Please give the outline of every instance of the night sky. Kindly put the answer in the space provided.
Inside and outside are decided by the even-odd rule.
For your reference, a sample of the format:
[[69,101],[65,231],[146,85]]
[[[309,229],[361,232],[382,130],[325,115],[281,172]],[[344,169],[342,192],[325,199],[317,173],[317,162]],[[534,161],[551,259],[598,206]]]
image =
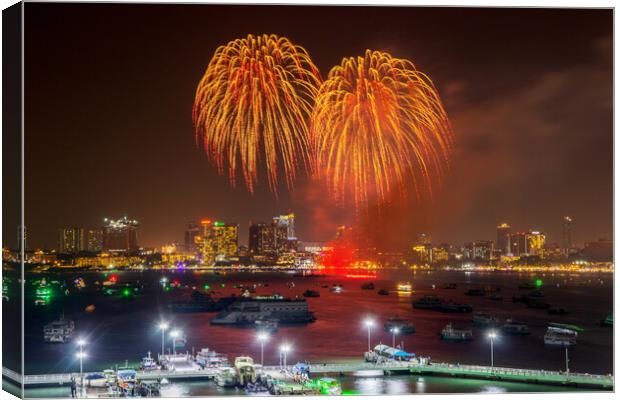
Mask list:
[[[247,242],[248,221],[263,221],[288,210],[296,212],[298,237],[308,240],[328,240],[340,223],[354,223],[353,211],[340,209],[327,200],[324,189],[308,179],[299,179],[292,194],[282,189],[277,199],[269,192],[263,175],[256,193],[251,196],[242,184],[230,189],[227,176],[219,176],[195,141],[191,112],[196,86],[217,46],[249,34],[276,33],[306,48],[324,77],[345,56],[361,55],[366,48],[391,52],[393,56],[410,59],[436,83],[453,125],[456,140],[451,170],[432,199],[411,199],[406,206],[395,206],[361,219],[381,247],[399,248],[413,242],[416,231],[431,231],[434,241],[461,244],[466,240],[495,239],[495,225],[506,220],[517,230],[538,229],[548,234],[549,242],[561,242],[562,215],[573,216],[573,236],[576,243],[612,236],[613,191],[612,58],[612,10],[479,9],[347,7],[64,4],[25,4],[26,84],[26,218],[29,246],[55,247],[60,226],[97,227],[104,218],[127,215],[140,221],[139,241],[143,246],[158,246],[169,241],[181,241],[188,222],[205,217],[240,223],[240,241]],[[5,238],[15,238],[17,221],[5,223]]]

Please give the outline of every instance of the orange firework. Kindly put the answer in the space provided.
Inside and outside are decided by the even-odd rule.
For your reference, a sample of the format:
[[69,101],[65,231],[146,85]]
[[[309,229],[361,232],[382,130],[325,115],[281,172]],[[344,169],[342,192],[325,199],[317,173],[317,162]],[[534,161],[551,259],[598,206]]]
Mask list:
[[441,175],[447,166],[452,140],[451,127],[437,91],[429,78],[421,72],[408,60],[395,58],[384,52],[366,50],[363,57],[344,58],[340,65],[333,67],[320,89],[312,116],[313,143],[316,156],[317,171],[325,178],[332,194],[343,203],[347,196],[352,196],[356,206],[367,205],[371,198],[383,203],[392,193],[404,195],[410,185],[418,195],[422,184],[430,193],[433,174]]
[[264,159],[270,189],[276,193],[279,168],[283,169],[288,188],[292,186],[298,167],[311,167],[309,147],[309,131],[308,122],[321,81],[319,72],[304,48],[295,45],[286,38],[273,35],[248,36],[243,39],[238,39],[218,48],[197,88],[193,110],[193,119],[198,140],[202,139],[207,154],[223,174],[227,163],[231,185],[235,183],[236,168],[238,160],[248,189],[252,192],[258,177],[257,170],[260,159]]

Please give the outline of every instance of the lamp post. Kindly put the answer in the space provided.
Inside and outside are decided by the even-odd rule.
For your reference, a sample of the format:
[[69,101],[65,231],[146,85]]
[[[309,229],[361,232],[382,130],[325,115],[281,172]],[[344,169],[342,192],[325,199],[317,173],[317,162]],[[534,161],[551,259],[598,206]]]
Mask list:
[[181,334],[181,332],[177,330],[173,330],[170,334],[170,335],[172,338],[172,340],[173,354],[176,355],[176,338],[178,338]]
[[568,347],[568,346],[565,346],[565,360],[566,370],[566,374],[567,380],[570,372],[569,367]]
[[287,353],[291,350],[290,345],[289,345],[285,343],[280,348],[281,353],[282,357],[282,361],[283,369],[286,370],[287,364],[286,359]]
[[261,362],[261,365],[264,365],[264,344],[267,340],[269,336],[268,335],[266,332],[260,332],[257,337],[260,342],[261,348],[261,354],[260,358]]
[[488,336],[490,340],[490,346],[491,364],[491,368],[493,371],[494,365],[494,357],[493,350],[494,340],[497,336],[496,332],[494,331],[490,331],[492,332],[489,332]]
[[390,330],[392,334],[392,347],[395,348],[395,336],[399,333],[399,329],[395,327],[394,327]]
[[76,355],[76,356],[79,360],[80,372],[80,391],[82,396],[84,396],[84,392],[83,371],[83,360],[86,356],[86,355],[83,350],[84,345],[86,344],[85,340],[81,339],[79,339],[77,343],[79,347],[79,351]]
[[161,332],[161,336],[162,334],[161,341],[161,357],[164,357],[165,351],[165,330],[168,329],[169,326],[167,322],[163,322],[163,321],[158,325]]
[[371,350],[371,329],[374,324],[374,321],[370,319],[366,319],[364,322],[365,326],[366,324],[368,335],[368,352],[372,351]]

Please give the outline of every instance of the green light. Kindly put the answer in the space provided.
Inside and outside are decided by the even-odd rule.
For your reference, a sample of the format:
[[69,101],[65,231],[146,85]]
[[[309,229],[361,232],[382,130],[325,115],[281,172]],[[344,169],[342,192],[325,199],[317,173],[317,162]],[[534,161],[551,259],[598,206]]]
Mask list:
[[542,279],[538,278],[535,281],[535,285],[538,289],[539,288],[543,285],[543,283]]
[[129,297],[131,293],[130,289],[126,288],[125,288],[122,293],[123,296],[125,297]]
[[168,286],[165,286],[164,290],[167,292],[168,292],[172,289]]
[[220,285],[223,289],[225,286],[225,284],[223,283]]
[[224,222],[216,221],[215,223],[214,221],[214,226],[217,227],[222,227],[226,224]]
[[205,291],[206,290],[210,289],[210,285],[209,284],[205,284],[204,287]]

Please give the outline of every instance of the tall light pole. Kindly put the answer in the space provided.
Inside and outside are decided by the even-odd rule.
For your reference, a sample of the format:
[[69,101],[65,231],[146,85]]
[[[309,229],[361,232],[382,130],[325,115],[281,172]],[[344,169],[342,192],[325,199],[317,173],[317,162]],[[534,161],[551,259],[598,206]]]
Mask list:
[[79,347],[79,351],[76,355],[76,356],[79,360],[80,370],[80,387],[81,395],[84,396],[84,389],[83,368],[83,360],[86,356],[86,355],[83,350],[83,348],[86,343],[84,339],[79,339],[77,343]]
[[491,358],[491,368],[493,371],[494,365],[494,357],[493,350],[494,340],[497,336],[496,332],[494,331],[490,331],[492,332],[489,332],[488,336],[490,340],[490,346],[491,354],[490,352]]
[[170,334],[172,338],[173,354],[176,355],[176,338],[178,338],[180,336],[181,332],[177,330],[173,330]]
[[162,334],[161,340],[162,338],[161,345],[161,356],[163,359],[165,352],[165,334],[166,328],[167,330],[169,326],[167,322],[162,321],[158,326],[161,331],[161,336]]
[[261,348],[261,354],[260,358],[261,362],[261,365],[264,366],[264,344],[267,340],[269,336],[268,335],[266,332],[260,332],[257,337],[260,342]]
[[280,348],[281,353],[283,362],[283,369],[286,370],[287,364],[286,359],[287,353],[291,350],[290,345],[289,345],[285,343]]
[[368,335],[368,352],[372,351],[371,350],[371,329],[374,324],[374,321],[370,319],[366,319],[364,322],[365,326],[366,324]]
[[569,367],[568,347],[569,346],[565,346],[565,357],[566,373],[567,379],[570,372]]
[[399,333],[399,329],[395,327],[393,327],[392,329],[391,327],[392,337],[392,347],[395,348],[395,336]]

